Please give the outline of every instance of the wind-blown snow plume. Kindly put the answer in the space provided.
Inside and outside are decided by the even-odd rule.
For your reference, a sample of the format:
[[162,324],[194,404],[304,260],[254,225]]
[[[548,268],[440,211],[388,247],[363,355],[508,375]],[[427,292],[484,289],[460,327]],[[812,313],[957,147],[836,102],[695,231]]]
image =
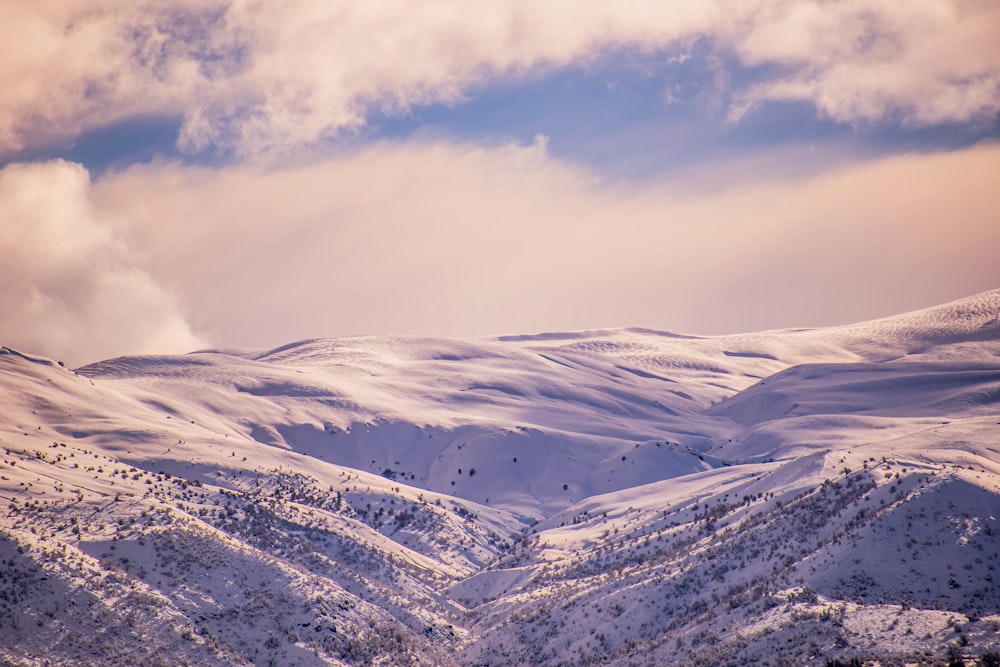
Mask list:
[[9,166],[0,172],[0,344],[60,358],[74,365],[127,351],[138,353],[168,350],[184,352],[203,344],[188,326],[170,295],[130,259],[129,254],[110,228],[98,218],[89,201],[89,178],[83,167],[65,162]]

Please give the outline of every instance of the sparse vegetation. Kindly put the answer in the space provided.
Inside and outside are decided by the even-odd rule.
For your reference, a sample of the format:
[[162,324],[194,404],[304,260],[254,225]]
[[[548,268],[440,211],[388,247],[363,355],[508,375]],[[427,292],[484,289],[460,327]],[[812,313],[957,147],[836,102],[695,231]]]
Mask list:
[[[424,414],[391,422],[348,390],[370,377],[388,387],[375,404],[403,415],[418,373],[395,385],[389,373],[423,363],[412,350],[389,363],[368,349],[311,377],[309,366],[242,359],[230,370],[216,355],[193,371],[182,362],[114,360],[77,376],[54,365],[0,367],[19,390],[1,403],[8,412],[0,431],[0,664],[287,665],[793,665],[1000,665],[996,647],[1000,617],[997,459],[989,448],[997,426],[986,382],[1000,381],[1000,373],[981,363],[960,365],[854,362],[865,350],[836,348],[831,364],[780,366],[777,341],[792,333],[767,334],[775,350],[719,355],[719,341],[624,332],[558,341],[540,358],[541,340],[470,356],[499,377],[478,385],[476,364],[445,378],[433,365],[434,386],[414,400]],[[907,416],[904,380],[914,386],[918,416]],[[486,416],[454,417],[457,405],[479,406]],[[949,405],[947,419],[926,416],[938,405]],[[323,342],[301,344],[322,358]],[[433,401],[446,401],[448,412],[434,413]],[[631,341],[620,353],[615,336]]]

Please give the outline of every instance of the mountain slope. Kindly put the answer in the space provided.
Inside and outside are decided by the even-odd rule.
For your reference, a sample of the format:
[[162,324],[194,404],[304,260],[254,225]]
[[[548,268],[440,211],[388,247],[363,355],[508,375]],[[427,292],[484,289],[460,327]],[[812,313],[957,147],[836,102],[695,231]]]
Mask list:
[[639,329],[544,334],[457,341],[419,338],[346,338],[303,341],[269,351],[204,351],[184,356],[116,358],[75,370],[5,348],[0,356],[0,497],[0,562],[8,563],[0,581],[0,656],[10,664],[170,663],[223,664],[734,664],[820,661],[829,656],[941,658],[951,643],[970,654],[997,649],[1000,605],[993,579],[1000,551],[1000,289],[936,308],[851,326],[712,337],[685,336]]

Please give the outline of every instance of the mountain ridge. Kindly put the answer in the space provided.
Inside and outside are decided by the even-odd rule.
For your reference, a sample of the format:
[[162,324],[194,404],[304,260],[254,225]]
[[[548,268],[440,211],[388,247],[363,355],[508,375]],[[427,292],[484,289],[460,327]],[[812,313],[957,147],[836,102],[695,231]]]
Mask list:
[[8,663],[268,664],[819,664],[833,657],[942,663],[949,650],[973,656],[999,649],[1000,601],[993,580],[1000,555],[1000,361],[1000,289],[936,307],[844,327],[694,337],[636,328],[457,340],[410,337],[358,337],[303,340],[266,351],[203,351],[177,356],[119,357],[72,370],[35,355],[0,349],[0,501],[0,557],[10,564],[0,583],[0,658]]

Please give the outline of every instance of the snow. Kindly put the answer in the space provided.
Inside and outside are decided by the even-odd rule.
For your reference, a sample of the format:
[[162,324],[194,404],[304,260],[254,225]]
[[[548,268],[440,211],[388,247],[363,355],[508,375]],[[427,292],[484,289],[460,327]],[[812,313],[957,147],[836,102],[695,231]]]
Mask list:
[[832,656],[922,661],[959,641],[970,659],[1000,643],[1000,522],[1000,289],[934,308],[846,327],[703,337],[633,328],[451,340],[408,337],[356,337],[300,341],[269,351],[207,350],[187,355],[118,358],[74,370],[5,347],[0,352],[0,563],[8,563],[0,581],[0,657],[7,662],[189,664],[747,664],[782,659],[802,664]]

